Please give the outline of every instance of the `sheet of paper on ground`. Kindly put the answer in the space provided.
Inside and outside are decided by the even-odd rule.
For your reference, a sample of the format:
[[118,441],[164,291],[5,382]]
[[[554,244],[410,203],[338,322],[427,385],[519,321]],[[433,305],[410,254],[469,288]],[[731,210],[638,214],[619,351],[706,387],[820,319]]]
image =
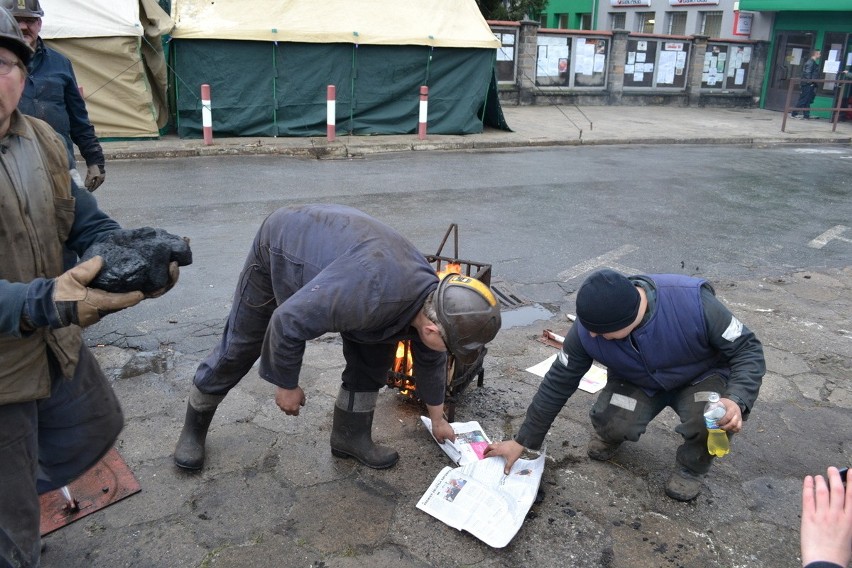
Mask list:
[[509,474],[504,475],[505,460],[501,457],[486,458],[464,466],[455,468],[445,467],[433,482],[417,504],[418,508],[456,529],[467,531],[493,548],[502,548],[508,544],[521,527],[528,512],[535,500],[543,471],[545,455],[543,454],[534,460],[519,459],[513,466]]
[[[464,465],[483,459],[487,445],[491,442],[477,422],[458,423],[454,422],[450,424],[456,435],[456,442],[446,441],[438,446],[457,464]],[[433,429],[431,419],[425,416],[421,416],[421,420],[431,434]]]
[[[589,370],[582,378],[578,388],[590,393],[595,393],[601,390],[606,385],[607,377],[606,370],[599,366],[593,364]],[[526,371],[543,378],[550,368],[557,356],[556,354],[551,356],[539,363],[526,369]]]

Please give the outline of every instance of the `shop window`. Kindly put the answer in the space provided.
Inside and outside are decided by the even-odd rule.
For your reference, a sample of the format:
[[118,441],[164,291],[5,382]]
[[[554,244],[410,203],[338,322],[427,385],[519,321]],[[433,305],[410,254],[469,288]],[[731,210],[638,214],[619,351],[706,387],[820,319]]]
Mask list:
[[666,33],[670,35],[686,35],[686,28],[687,12],[667,12],[666,14],[667,18]]
[[635,31],[642,33],[654,33],[655,17],[655,12],[637,12],[635,15]]
[[722,11],[704,11],[699,12],[701,25],[700,30],[700,34],[713,38],[717,38],[721,36],[722,19],[723,13]]
[[610,29],[626,29],[626,14],[623,12],[614,12],[609,14],[610,18]]

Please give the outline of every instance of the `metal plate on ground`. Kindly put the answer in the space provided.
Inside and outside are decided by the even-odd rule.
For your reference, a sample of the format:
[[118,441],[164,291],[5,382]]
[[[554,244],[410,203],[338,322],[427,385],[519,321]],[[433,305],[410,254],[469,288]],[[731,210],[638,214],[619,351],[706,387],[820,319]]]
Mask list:
[[51,491],[40,496],[41,517],[40,528],[42,537],[62,527],[140,491],[140,485],[119,453],[113,448],[87,472],[66,487],[76,506],[71,505],[61,489]]

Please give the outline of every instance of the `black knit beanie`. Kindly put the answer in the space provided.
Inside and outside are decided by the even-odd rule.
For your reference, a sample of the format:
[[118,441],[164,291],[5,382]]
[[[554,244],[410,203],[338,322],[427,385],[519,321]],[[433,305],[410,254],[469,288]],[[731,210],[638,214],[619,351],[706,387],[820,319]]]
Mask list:
[[641,297],[633,283],[625,276],[610,269],[602,269],[589,276],[581,286],[577,294],[576,303],[577,317],[583,326],[591,332],[599,334],[611,333],[625,328],[634,322],[638,314]]

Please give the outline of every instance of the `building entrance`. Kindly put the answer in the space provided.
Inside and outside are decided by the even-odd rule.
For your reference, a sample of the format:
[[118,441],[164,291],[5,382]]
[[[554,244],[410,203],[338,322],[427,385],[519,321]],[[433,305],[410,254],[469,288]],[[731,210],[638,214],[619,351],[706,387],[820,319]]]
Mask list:
[[[809,31],[781,31],[777,33],[769,84],[766,93],[765,108],[772,110],[784,110],[790,80],[800,78],[802,66],[809,57],[814,46],[815,32]],[[795,105],[799,91],[798,87],[794,87],[794,94],[790,105]]]

